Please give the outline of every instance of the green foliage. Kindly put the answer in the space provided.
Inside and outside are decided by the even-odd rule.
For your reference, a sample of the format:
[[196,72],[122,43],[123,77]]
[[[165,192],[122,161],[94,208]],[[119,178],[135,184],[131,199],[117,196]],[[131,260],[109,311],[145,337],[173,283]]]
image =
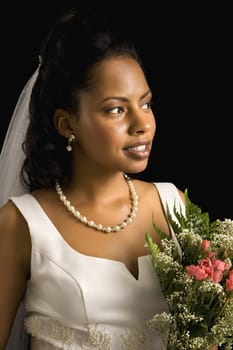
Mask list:
[[168,220],[173,229],[176,234],[180,233],[184,229],[192,230],[195,234],[201,234],[203,239],[211,239],[214,231],[216,227],[216,221],[210,223],[209,212],[202,212],[201,208],[190,200],[187,188],[184,192],[185,198],[185,215],[182,214],[180,209],[179,212],[174,206],[173,210],[177,221],[173,219],[167,205],[167,214]]
[[[162,241],[159,247],[147,231],[146,236],[146,244],[149,249],[152,262],[163,293],[170,309],[170,313],[156,314],[149,323],[150,327],[160,331],[168,350],[207,350],[214,344],[221,345],[223,350],[230,349],[233,345],[233,289],[227,288],[226,281],[232,282],[233,264],[233,220],[227,219],[223,221],[217,220],[210,223],[209,212],[202,212],[201,208],[189,199],[187,188],[184,192],[185,198],[185,209],[183,213],[181,207],[173,206],[173,212],[169,211],[168,204],[166,208],[168,221],[175,234],[178,244],[176,244],[173,235],[169,236],[158,227],[153,220],[153,228]],[[226,263],[225,271],[217,283],[210,271],[205,277],[196,275],[190,268],[196,267],[200,271],[200,263],[204,267],[208,258],[211,263],[209,268],[214,267],[216,273],[217,265],[213,267],[216,262]]]

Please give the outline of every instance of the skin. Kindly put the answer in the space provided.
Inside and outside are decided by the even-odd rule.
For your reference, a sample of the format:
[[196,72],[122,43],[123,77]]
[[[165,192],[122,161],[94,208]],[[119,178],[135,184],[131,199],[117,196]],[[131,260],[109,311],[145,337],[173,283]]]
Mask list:
[[[92,70],[91,75],[93,83],[92,87],[89,91],[79,94],[80,108],[77,114],[70,114],[63,110],[57,110],[54,116],[54,124],[58,132],[66,138],[72,133],[76,136],[76,140],[72,143],[72,165],[73,169],[70,181],[61,187],[63,192],[74,206],[84,215],[98,223],[112,226],[122,222],[128,216],[131,206],[128,186],[122,173],[137,173],[143,171],[147,165],[156,128],[156,122],[150,105],[152,96],[142,69],[134,59],[127,57],[107,58]],[[145,232],[150,232],[154,240],[159,244],[159,237],[153,229],[152,220],[152,213],[154,213],[155,222],[165,233],[170,234],[168,224],[156,188],[153,184],[142,181],[134,180],[134,184],[139,197],[139,209],[135,220],[123,230],[116,233],[104,234],[90,228],[76,220],[61,203],[54,189],[36,191],[32,193],[55,226],[71,248],[87,255],[109,259],[123,263],[133,277],[137,279],[138,271],[138,257],[149,254],[145,245]],[[1,281],[0,300],[0,349],[4,349],[8,338],[16,310],[25,293],[27,281],[30,277],[30,262],[31,246],[30,235],[25,221],[11,201],[0,209],[0,277]],[[131,149],[136,145],[146,145],[144,149]]]

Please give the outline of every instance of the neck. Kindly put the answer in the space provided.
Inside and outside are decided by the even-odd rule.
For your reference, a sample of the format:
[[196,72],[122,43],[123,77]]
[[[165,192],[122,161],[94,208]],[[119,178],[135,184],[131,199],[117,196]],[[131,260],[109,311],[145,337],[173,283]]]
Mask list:
[[[130,212],[124,221],[113,226],[103,226],[102,224],[96,223],[92,220],[90,220],[85,216],[82,215],[79,210],[78,211],[72,203],[71,204],[70,198],[67,198],[67,194],[65,194],[61,188],[57,180],[55,188],[60,199],[67,208],[79,221],[88,226],[95,229],[106,233],[113,232],[117,232],[123,229],[131,223],[135,219],[138,209],[138,196],[133,183],[127,175],[122,176],[126,185],[127,184],[130,195],[131,207]],[[102,201],[103,198],[100,197]]]
[[88,198],[93,201],[97,200],[101,197],[102,204],[105,200],[110,202],[114,197],[127,191],[127,185],[124,176],[122,172],[111,174],[98,174],[96,173],[87,175],[81,172],[78,175],[74,174],[70,180],[64,185],[62,185],[67,194],[80,197],[82,196]]

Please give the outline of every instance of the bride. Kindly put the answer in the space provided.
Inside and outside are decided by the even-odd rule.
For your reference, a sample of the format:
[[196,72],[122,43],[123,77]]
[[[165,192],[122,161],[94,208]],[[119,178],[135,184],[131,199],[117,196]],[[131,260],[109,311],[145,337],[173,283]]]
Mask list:
[[42,46],[39,66],[21,93],[6,136],[0,159],[1,208],[0,213],[0,276],[1,280],[0,299],[0,348],[9,350],[30,348],[34,350],[59,349],[107,349],[111,350],[128,349],[167,349],[159,334],[147,328],[147,321],[155,314],[167,310],[167,305],[155,275],[145,243],[145,233],[149,231],[158,245],[161,239],[153,229],[152,216],[158,226],[176,241],[176,237],[167,221],[166,208],[184,210],[183,194],[173,183],[161,182],[152,183],[140,180],[136,176],[147,167],[156,130],[156,122],[152,108],[152,93],[136,50],[118,19],[115,24],[98,14],[88,15],[70,11],[57,19]]

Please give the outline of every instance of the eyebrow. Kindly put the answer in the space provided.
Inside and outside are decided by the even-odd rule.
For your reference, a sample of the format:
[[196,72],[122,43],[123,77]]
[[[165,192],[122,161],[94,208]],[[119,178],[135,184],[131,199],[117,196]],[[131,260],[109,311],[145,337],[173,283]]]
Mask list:
[[[99,103],[107,102],[105,101],[112,100],[116,100],[124,102],[128,102],[130,100],[126,98],[121,96],[109,96],[105,98]],[[140,100],[144,99],[147,95],[151,94],[151,90],[149,90],[143,94],[140,98]]]

